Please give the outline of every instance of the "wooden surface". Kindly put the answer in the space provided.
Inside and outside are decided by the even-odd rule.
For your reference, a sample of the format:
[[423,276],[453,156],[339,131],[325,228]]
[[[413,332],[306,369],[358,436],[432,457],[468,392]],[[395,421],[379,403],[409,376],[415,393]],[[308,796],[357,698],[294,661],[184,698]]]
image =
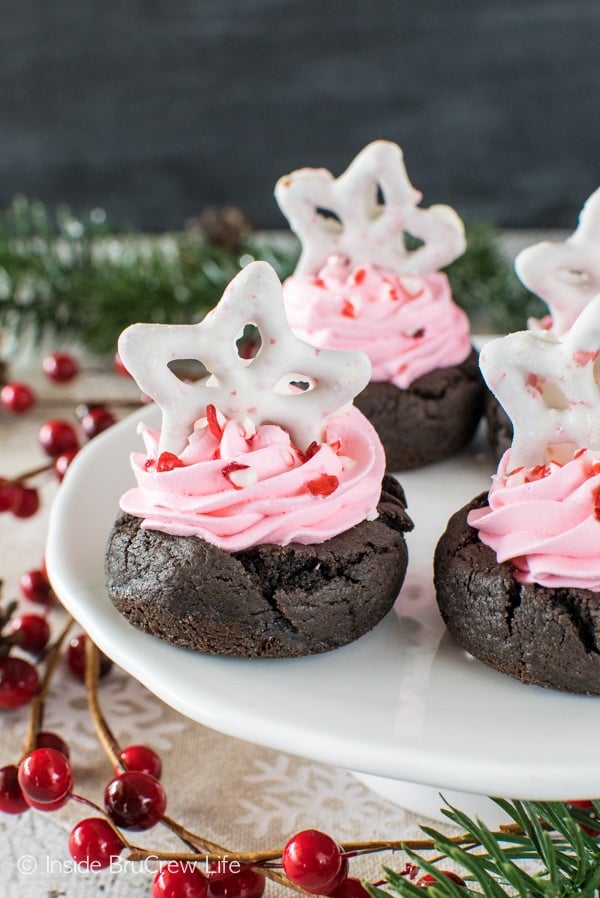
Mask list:
[[58,0],[49,5],[23,0],[6,8],[0,40],[1,93],[0,205],[20,191],[53,203],[66,200],[78,207],[103,206],[118,220],[153,230],[175,228],[207,203],[235,202],[250,212],[258,226],[282,226],[283,221],[271,195],[277,176],[302,165],[323,165],[339,173],[366,141],[384,136],[403,144],[412,181],[425,192],[425,203],[450,202],[466,217],[483,217],[504,226],[572,227],[582,201],[599,183],[600,134],[598,109],[600,6],[595,0],[420,0],[372,0],[368,3],[341,3],[330,0],[188,0],[87,3]]

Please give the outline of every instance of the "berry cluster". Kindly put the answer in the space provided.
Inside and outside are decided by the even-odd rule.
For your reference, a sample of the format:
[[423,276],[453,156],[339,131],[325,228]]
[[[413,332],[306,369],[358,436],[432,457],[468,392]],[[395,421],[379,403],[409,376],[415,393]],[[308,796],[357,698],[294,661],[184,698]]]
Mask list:
[[[47,470],[52,470],[60,483],[80,446],[80,439],[76,428],[68,421],[58,418],[51,418],[41,424],[38,434],[38,441],[45,454],[52,460],[48,463],[15,479],[0,478],[0,512],[9,512],[19,518],[29,518],[37,512],[40,506],[39,490],[28,483],[34,476]],[[4,385],[0,391],[0,406],[11,414],[22,414],[34,407],[38,398],[30,385],[16,380]],[[102,404],[79,405],[77,412],[81,431],[86,439],[91,439],[115,423],[116,417]],[[79,372],[79,364],[72,355],[62,352],[55,352],[43,358],[42,369],[47,378],[56,384],[63,384],[72,380]],[[119,370],[117,360],[114,365]]]
[[[80,678],[85,678],[94,722],[114,764],[113,774],[105,787],[102,807],[75,793],[68,747],[60,735],[37,731],[33,748],[28,749],[19,763],[0,768],[0,811],[10,814],[21,814],[32,808],[42,812],[53,812],[72,800],[94,808],[96,814],[79,821],[70,832],[68,850],[76,864],[91,870],[106,869],[126,850],[137,859],[160,856],[159,852],[139,848],[130,842],[128,834],[147,830],[159,823],[167,825],[198,852],[185,861],[168,857],[155,875],[151,887],[152,898],[262,898],[267,876],[311,895],[330,895],[334,898],[367,898],[368,893],[360,880],[349,875],[349,858],[360,852],[343,847],[327,834],[315,829],[304,830],[291,837],[282,851],[232,855],[227,849],[216,846],[189,832],[166,816],[167,795],[160,781],[162,765],[159,755],[146,745],[132,745],[122,748],[117,745],[97,706],[96,677],[103,674],[102,658],[94,646],[86,650],[87,637],[83,634],[71,639],[63,655],[71,671]],[[29,645],[42,652],[48,643],[49,630],[18,626],[16,621],[9,622],[8,634],[21,634],[16,642],[23,651]],[[423,888],[437,881],[431,874],[426,874],[414,883]],[[456,884],[465,885],[461,879],[448,871],[440,871],[438,875],[451,877]],[[61,647],[59,641],[51,652],[56,653]]]

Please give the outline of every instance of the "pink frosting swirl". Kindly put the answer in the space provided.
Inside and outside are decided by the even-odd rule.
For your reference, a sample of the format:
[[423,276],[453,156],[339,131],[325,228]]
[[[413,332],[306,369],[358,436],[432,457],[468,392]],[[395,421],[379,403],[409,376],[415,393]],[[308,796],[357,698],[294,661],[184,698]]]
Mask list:
[[345,257],[331,256],[316,276],[291,276],[284,284],[284,301],[290,326],[300,338],[322,348],[360,350],[368,354],[372,367],[372,381],[389,381],[404,390],[420,376],[433,370],[462,363],[471,351],[469,321],[463,310],[453,301],[448,279],[444,273],[433,273],[423,277],[402,276],[366,264],[353,269]]
[[544,465],[510,471],[510,450],[506,451],[501,461],[488,496],[489,506],[471,511],[467,519],[469,524],[478,530],[481,541],[495,551],[498,562],[512,561],[517,581],[550,587],[585,588],[597,593],[600,589],[600,456],[588,450],[580,450],[563,465],[554,462]]
[[[133,452],[131,459],[138,486],[123,494],[120,505],[123,511],[143,519],[142,527],[180,536],[197,536],[227,551],[239,551],[261,543],[284,545],[291,542],[321,543],[367,519],[375,519],[385,465],[384,452],[372,426],[356,408],[351,407],[346,413],[329,419],[322,444],[313,444],[303,454],[291,443],[289,435],[277,425],[248,426],[249,430],[231,419],[218,426],[214,420],[196,430],[179,458],[168,453],[158,457],[159,431],[142,428],[147,454]],[[170,470],[161,470],[166,463],[176,465]]]

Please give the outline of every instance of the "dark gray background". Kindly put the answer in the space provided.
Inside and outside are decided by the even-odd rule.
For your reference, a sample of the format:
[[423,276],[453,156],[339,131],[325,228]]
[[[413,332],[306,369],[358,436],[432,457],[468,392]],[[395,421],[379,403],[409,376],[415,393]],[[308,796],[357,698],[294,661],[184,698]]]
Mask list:
[[177,227],[206,204],[234,203],[245,208],[260,227],[284,225],[271,193],[277,177],[296,167],[322,165],[339,174],[367,141],[384,136],[402,144],[412,182],[424,192],[424,203],[450,202],[467,218],[484,218],[504,226],[572,226],[583,199],[600,183],[600,2],[596,0],[370,0],[305,0],[65,0],[4,2],[0,40],[0,204],[19,192],[51,202],[68,201],[78,209],[101,204],[115,220],[151,230]]

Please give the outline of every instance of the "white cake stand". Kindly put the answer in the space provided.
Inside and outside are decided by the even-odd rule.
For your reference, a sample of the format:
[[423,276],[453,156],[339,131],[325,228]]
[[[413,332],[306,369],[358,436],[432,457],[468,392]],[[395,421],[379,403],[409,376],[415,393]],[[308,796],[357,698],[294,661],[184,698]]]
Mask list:
[[449,514],[488,485],[491,460],[478,444],[455,459],[401,476],[416,529],[409,537],[410,562],[406,581],[394,611],[370,633],[349,646],[321,655],[291,660],[242,660],[204,655],[174,647],[131,627],[112,606],[104,587],[103,564],[105,546],[121,493],[133,483],[127,455],[140,444],[135,430],[141,418],[157,426],[157,409],[148,407],[98,436],[77,456],[62,485],[52,511],[46,559],[51,580],[61,600],[106,654],[172,707],[193,720],[239,738],[355,771],[382,794],[421,814],[431,816],[441,804],[439,792],[466,810],[489,811],[481,796],[563,800],[600,795],[600,767],[594,733],[600,731],[600,698],[569,695],[521,684],[474,661],[446,633],[435,604],[431,579],[431,557]]

